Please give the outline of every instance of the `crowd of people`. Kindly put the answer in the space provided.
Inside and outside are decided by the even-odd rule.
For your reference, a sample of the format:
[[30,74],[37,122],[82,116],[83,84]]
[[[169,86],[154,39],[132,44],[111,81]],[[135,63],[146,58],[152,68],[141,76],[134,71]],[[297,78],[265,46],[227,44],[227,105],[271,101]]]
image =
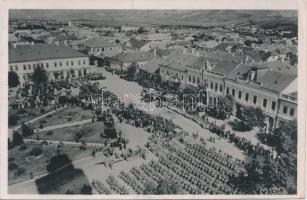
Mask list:
[[98,194],[107,194],[105,195],[111,194],[111,191],[99,180],[93,179],[91,184],[94,190],[97,191]]
[[118,194],[125,195],[129,194],[128,193],[127,189],[123,186],[119,184],[117,180],[116,180],[114,176],[111,175],[107,177],[106,181],[109,187]]
[[209,130],[213,133],[217,134],[218,136],[228,140],[229,142],[234,143],[237,148],[244,151],[246,155],[256,154],[258,155],[267,156],[271,158],[273,158],[273,151],[266,149],[258,143],[257,145],[252,144],[251,141],[247,140],[247,139],[242,137],[236,136],[236,134],[229,131],[225,131],[225,127],[217,125],[216,124],[212,122],[208,122],[209,124]]

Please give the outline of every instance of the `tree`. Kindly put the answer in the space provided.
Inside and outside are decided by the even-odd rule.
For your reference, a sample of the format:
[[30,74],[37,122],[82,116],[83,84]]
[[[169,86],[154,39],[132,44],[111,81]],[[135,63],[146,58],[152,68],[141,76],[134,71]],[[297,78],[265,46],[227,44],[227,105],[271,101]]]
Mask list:
[[247,40],[243,43],[247,46],[251,46],[252,42],[253,41]]
[[66,154],[60,154],[62,155],[58,155],[51,158],[49,164],[47,166],[47,171],[49,172],[54,171],[59,168],[64,166],[65,165],[71,164],[71,160],[69,158]]
[[233,97],[230,95],[226,95],[225,97],[221,97],[219,101],[219,109],[218,107],[220,117],[219,118],[223,119],[228,118],[229,118],[229,117],[233,110],[234,102]]
[[135,75],[137,67],[137,64],[136,63],[132,63],[128,68],[127,71],[127,75],[129,79],[132,79]]
[[12,126],[16,125],[19,119],[19,115],[15,114],[10,114],[8,118],[8,123],[11,127]]
[[11,172],[12,171],[18,168],[18,165],[14,162],[9,162],[8,164],[8,168]]
[[23,138],[23,137],[19,132],[15,131],[13,134],[13,137],[12,142],[14,146],[17,146],[24,143]]
[[38,147],[34,147],[30,152],[29,154],[33,156],[40,156],[38,155],[42,154],[43,151],[42,148]]
[[19,85],[20,84],[19,79],[19,77],[16,72],[12,71],[9,71],[8,74],[8,83],[9,87],[15,87]]
[[43,101],[51,94],[48,94],[48,76],[46,71],[41,67],[37,67],[34,71],[31,78],[33,82],[33,97],[36,98],[37,96],[39,97],[41,101]]
[[105,136],[108,138],[116,138],[117,136],[116,129],[113,127],[105,127],[104,132]]
[[33,135],[34,133],[33,129],[29,127],[29,126],[24,123],[22,123],[21,128],[21,132],[23,137],[27,137]]
[[241,125],[246,127],[247,130],[249,130],[256,126],[261,127],[265,126],[264,125],[264,117],[265,117],[262,110],[260,108],[246,107],[248,108],[243,108],[241,119],[242,124]]
[[295,54],[291,52],[287,52],[286,57],[289,58],[291,66],[292,65],[293,65],[297,64],[298,60],[298,56]]

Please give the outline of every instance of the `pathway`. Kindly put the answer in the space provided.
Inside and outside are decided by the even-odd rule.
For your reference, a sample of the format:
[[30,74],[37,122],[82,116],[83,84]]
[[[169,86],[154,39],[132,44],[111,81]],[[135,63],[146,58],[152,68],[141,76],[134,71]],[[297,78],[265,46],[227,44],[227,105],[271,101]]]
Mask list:
[[[54,113],[60,111],[66,107],[62,107],[57,109],[56,109],[46,113],[30,120],[25,123],[26,124],[30,124],[36,121],[46,117],[49,115]],[[12,128],[8,128],[8,137],[11,138],[12,138],[13,132],[13,130],[19,130],[21,127],[21,125],[18,125]]]
[[43,128],[34,129],[34,133],[37,133],[50,131],[58,129],[66,128],[74,126],[82,125],[87,124],[92,122],[92,119],[85,119],[87,120],[83,120],[72,122],[71,122],[60,124],[49,126],[47,126]]

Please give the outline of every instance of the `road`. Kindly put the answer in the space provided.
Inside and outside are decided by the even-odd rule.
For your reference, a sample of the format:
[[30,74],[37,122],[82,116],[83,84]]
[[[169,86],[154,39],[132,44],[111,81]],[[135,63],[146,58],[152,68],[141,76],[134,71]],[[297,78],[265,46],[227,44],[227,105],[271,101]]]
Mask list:
[[[149,103],[141,102],[138,107],[139,108],[153,115],[158,115],[167,119],[173,121],[173,123],[180,127],[185,131],[191,134],[198,132],[199,136],[205,139],[209,139],[211,137],[215,137],[215,143],[207,142],[208,147],[214,147],[218,150],[220,150],[225,153],[231,154],[234,158],[243,159],[246,157],[243,152],[223,138],[219,139],[216,135],[212,133],[208,130],[203,128],[192,120],[185,117],[180,114],[173,111],[165,107],[154,109],[154,105]],[[99,68],[102,72],[107,78],[103,80],[98,80],[100,87],[105,87],[119,97],[121,101],[123,101],[127,104],[140,100],[141,93],[143,88],[135,82],[127,81],[122,79],[118,76]]]

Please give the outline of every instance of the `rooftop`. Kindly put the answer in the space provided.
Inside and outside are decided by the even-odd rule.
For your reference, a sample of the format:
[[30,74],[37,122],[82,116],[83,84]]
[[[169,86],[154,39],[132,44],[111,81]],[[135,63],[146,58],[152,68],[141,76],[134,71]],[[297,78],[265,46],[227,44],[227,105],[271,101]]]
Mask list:
[[45,60],[52,59],[65,58],[86,57],[88,56],[71,48],[64,46],[60,45],[58,46],[54,45],[42,44],[35,44],[33,45],[28,45],[13,47],[9,47],[9,63],[28,62],[32,61]]
[[98,38],[91,39],[89,40],[84,43],[84,46],[92,48],[102,48],[113,47],[117,45],[115,43],[111,43],[104,39],[105,38],[100,37]]
[[160,65],[160,59],[156,58],[152,60],[151,60],[145,64],[140,66],[139,68],[144,71],[148,72],[149,73],[154,73],[159,69]]
[[[278,64],[278,63],[274,62],[268,62],[264,63],[258,63],[240,64],[236,67],[228,74],[227,78],[232,80],[243,79],[241,80],[246,80],[249,72],[252,70],[256,70],[257,72],[256,78],[255,82],[259,83],[259,87],[260,87],[277,92],[281,92],[283,90],[293,81],[297,78],[297,74],[296,74],[292,72],[290,73],[291,70],[287,71],[287,67],[283,68],[280,68],[284,70],[275,69]],[[280,61],[279,66],[282,66]]]
[[142,40],[138,40],[133,39],[129,40],[129,42],[130,43],[132,48],[140,48],[144,46],[144,45],[148,43],[148,41]]
[[152,52],[129,52],[125,53],[120,53],[112,57],[111,56],[111,60],[114,60],[123,63],[143,62],[152,60],[154,57],[154,53]]

